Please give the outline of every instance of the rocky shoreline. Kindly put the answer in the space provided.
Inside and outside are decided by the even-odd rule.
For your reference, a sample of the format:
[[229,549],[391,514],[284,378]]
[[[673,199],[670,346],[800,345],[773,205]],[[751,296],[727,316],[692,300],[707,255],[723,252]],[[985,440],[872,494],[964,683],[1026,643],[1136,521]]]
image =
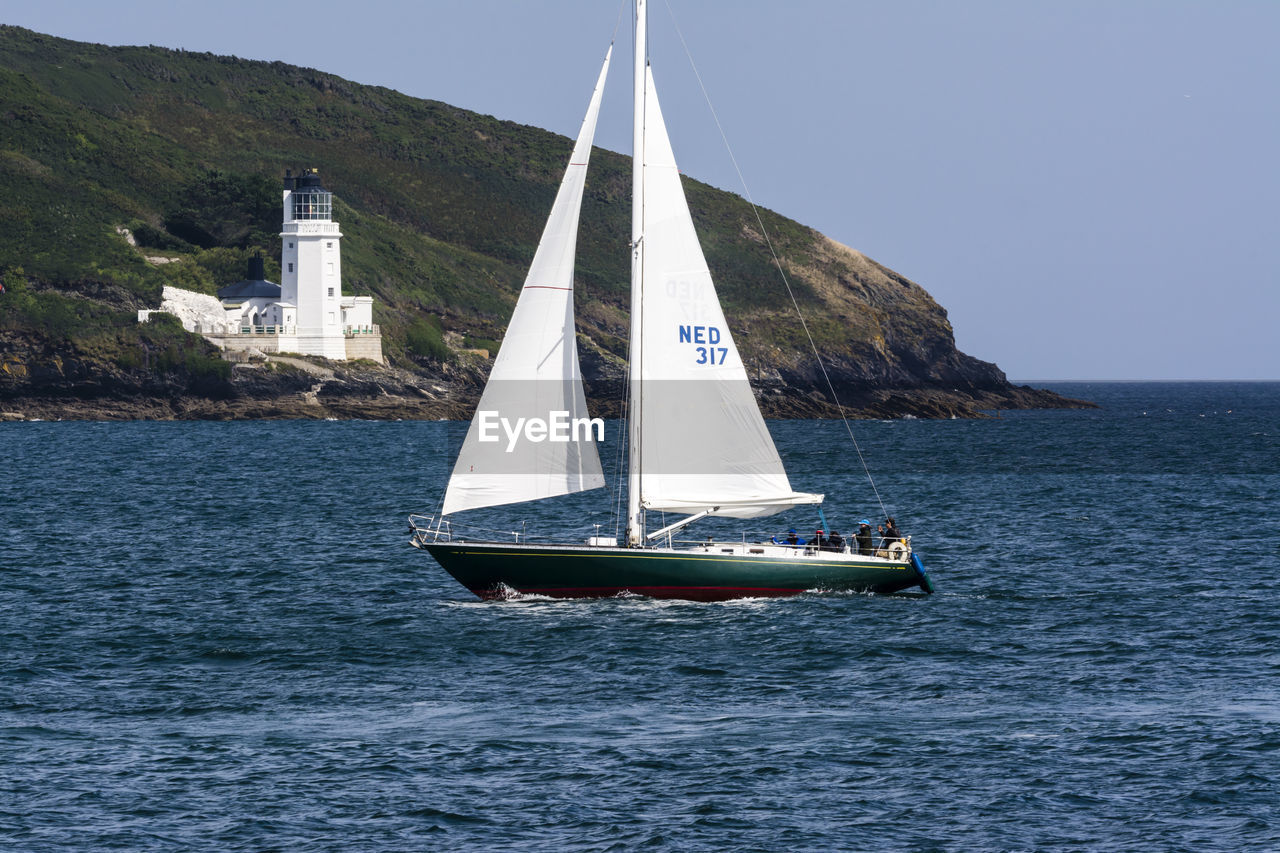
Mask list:
[[[156,385],[127,375],[102,378],[89,384],[69,381],[10,387],[0,394],[0,420],[255,420],[278,419],[457,420],[470,419],[483,384],[486,365],[449,366],[434,375],[369,364],[340,365],[300,359],[281,359],[266,364],[234,365],[230,381],[197,393],[176,383]],[[1091,402],[1067,399],[1049,391],[1005,383],[982,387],[837,388],[845,415],[857,418],[982,418],[1004,409],[1095,408]],[[756,392],[766,418],[839,418],[842,409],[829,399],[829,392],[770,384]],[[617,382],[588,383],[589,408],[594,415],[614,418],[620,411]]]

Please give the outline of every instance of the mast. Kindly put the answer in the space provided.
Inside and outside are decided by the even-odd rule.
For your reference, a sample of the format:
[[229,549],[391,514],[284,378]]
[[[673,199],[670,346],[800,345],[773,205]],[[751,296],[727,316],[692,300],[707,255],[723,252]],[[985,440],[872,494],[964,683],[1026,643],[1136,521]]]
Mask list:
[[641,401],[643,385],[642,354],[644,235],[644,114],[647,55],[647,6],[645,0],[635,0],[633,167],[632,261],[629,360],[630,381],[628,409],[628,503],[627,544],[635,548],[643,544],[644,530],[640,482],[641,474],[640,422],[642,415]]

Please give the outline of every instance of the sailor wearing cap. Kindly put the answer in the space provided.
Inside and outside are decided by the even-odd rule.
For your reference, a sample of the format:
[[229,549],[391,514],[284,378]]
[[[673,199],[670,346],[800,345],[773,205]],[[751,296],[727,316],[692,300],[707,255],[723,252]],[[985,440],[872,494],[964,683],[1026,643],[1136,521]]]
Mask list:
[[867,519],[863,519],[859,525],[859,529],[855,537],[858,544],[858,553],[861,555],[872,555],[874,551],[873,534],[871,528],[871,522]]
[[797,536],[797,532],[795,528],[791,528],[787,531],[787,535],[780,541],[777,536],[771,538],[774,544],[785,544],[793,547],[804,546],[807,541]]

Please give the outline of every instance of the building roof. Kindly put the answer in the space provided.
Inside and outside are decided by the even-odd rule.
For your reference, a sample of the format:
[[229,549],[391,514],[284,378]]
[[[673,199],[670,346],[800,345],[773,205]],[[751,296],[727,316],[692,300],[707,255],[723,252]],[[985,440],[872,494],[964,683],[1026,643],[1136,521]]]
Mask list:
[[243,280],[218,290],[218,296],[220,300],[244,300],[263,297],[278,301],[281,296],[281,285],[264,280]]
[[242,301],[255,298],[266,298],[274,300],[279,300],[281,296],[281,285],[265,280],[265,276],[263,259],[259,255],[249,259],[246,279],[219,289],[217,293],[219,299],[224,301],[235,300]]

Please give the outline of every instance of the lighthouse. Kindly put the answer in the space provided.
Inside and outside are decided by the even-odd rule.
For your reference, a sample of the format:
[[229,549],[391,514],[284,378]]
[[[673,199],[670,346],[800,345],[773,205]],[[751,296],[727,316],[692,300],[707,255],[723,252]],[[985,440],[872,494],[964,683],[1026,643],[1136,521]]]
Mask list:
[[346,360],[341,281],[341,234],[338,223],[332,220],[332,194],[322,186],[319,174],[313,169],[295,177],[288,173],[284,179],[281,274],[281,302],[296,307],[296,341],[292,348],[295,352],[338,360]]
[[[259,256],[249,259],[247,278],[218,290],[218,300],[168,287],[162,309],[180,316],[186,329],[200,333],[226,353],[290,353],[315,356],[338,361],[360,359],[382,364],[381,331],[374,323],[371,296],[343,296],[341,281],[341,231],[332,218],[332,194],[322,186],[318,172],[310,169],[295,177],[290,169],[284,177],[282,233],[281,284],[266,281],[263,259]],[[146,320],[151,312],[141,311],[138,319]]]

